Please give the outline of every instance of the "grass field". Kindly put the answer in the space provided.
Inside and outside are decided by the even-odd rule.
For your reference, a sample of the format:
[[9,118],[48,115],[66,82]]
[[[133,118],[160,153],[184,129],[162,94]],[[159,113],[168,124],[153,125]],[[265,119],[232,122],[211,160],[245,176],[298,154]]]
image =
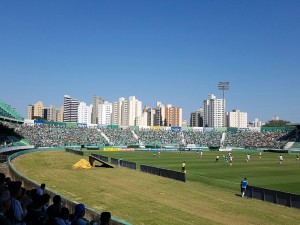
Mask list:
[[219,152],[205,152],[202,158],[197,157],[196,152],[184,152],[180,157],[178,152],[162,152],[160,157],[153,158],[153,152],[112,152],[94,151],[94,153],[116,158],[122,156],[124,160],[180,171],[182,161],[186,161],[187,171],[187,182],[181,182],[123,168],[108,169],[95,167],[88,170],[73,170],[72,165],[82,158],[87,159],[87,156],[80,156],[60,151],[52,151],[48,152],[39,152],[21,156],[15,159],[13,163],[20,172],[39,183],[45,182],[48,188],[78,202],[82,202],[98,211],[111,211],[114,216],[133,224],[147,225],[156,224],[242,224],[297,224],[300,219],[299,210],[263,202],[252,199],[239,198],[239,183],[243,177],[247,177],[251,185],[264,187],[299,194],[300,180],[299,170],[300,162],[296,162],[295,155],[284,154],[284,161],[282,165],[278,164],[278,154],[264,152],[260,160],[257,153],[251,152],[252,162],[245,163],[246,152],[233,152],[234,158],[233,167],[223,163],[221,154],[220,162],[215,163],[215,157]]
[[[203,157],[201,157],[195,152],[184,151],[181,156],[179,152],[163,151],[160,158],[157,153],[155,159],[153,156],[153,152],[102,152],[100,153],[95,151],[93,153],[107,156],[115,158],[122,156],[123,160],[135,162],[139,164],[144,164],[177,171],[181,171],[181,164],[184,160],[186,162],[187,172],[186,176],[188,181],[200,182],[234,190],[238,190],[240,182],[244,177],[247,177],[251,185],[298,194],[300,194],[300,161],[296,161],[296,156],[292,154],[283,154],[284,160],[280,166],[278,158],[280,154],[276,153],[263,153],[260,159],[257,151],[233,151],[234,161],[232,167],[225,163],[222,156],[228,154],[223,152],[209,151],[205,151]],[[246,163],[246,156],[248,153],[252,156],[250,162]],[[219,154],[220,158],[218,163],[215,163],[215,157]],[[84,151],[88,155],[91,151]]]

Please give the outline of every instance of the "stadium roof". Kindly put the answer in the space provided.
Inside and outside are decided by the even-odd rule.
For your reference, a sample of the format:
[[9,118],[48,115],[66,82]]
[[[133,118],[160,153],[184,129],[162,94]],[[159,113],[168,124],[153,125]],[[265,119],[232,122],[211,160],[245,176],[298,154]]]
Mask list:
[[24,122],[24,117],[23,117],[18,113],[10,106],[1,100],[0,101],[0,119],[2,120],[11,121],[20,122]]

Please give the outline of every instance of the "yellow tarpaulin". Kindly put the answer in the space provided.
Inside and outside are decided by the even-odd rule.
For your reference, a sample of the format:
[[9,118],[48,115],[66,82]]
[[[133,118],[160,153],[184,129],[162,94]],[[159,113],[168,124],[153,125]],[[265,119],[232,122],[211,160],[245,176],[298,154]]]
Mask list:
[[88,161],[84,159],[82,159],[80,160],[71,167],[75,169],[79,168],[88,169],[92,167]]

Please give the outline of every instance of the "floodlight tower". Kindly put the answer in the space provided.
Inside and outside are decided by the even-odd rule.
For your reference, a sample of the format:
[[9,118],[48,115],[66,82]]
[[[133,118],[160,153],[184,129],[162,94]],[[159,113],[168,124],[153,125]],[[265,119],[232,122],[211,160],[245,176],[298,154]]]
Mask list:
[[219,82],[218,85],[219,90],[221,90],[223,95],[223,109],[224,113],[223,118],[223,125],[224,127],[228,126],[226,124],[226,117],[225,102],[225,91],[228,90],[229,90],[229,82]]

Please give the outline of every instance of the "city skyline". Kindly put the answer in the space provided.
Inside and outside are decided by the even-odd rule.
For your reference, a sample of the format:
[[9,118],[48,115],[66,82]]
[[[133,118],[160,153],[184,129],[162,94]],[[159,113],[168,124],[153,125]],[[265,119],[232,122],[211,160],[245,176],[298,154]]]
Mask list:
[[1,100],[15,108],[22,116],[27,117],[27,106],[41,100],[46,105],[54,104],[59,108],[63,103],[63,95],[69,95],[88,104],[92,104],[94,94],[112,103],[121,97],[135,96],[145,105],[153,107],[157,101],[183,108],[183,120],[189,121],[190,114],[201,107],[210,93],[222,99],[222,93],[218,88],[218,82],[230,82],[230,88],[225,94],[227,112],[237,109],[248,113],[248,121],[252,122],[256,118],[264,122],[271,120],[274,116],[296,123],[300,122],[300,106],[297,101],[299,95],[298,86],[300,82],[300,28],[298,24],[300,20],[300,2],[295,0],[281,1],[216,1],[207,2],[195,1],[184,2],[178,1],[153,1],[149,2],[131,1],[98,2],[66,1],[40,2],[36,1],[16,2],[5,1],[0,3],[0,25],[2,29],[0,39],[0,58]]

